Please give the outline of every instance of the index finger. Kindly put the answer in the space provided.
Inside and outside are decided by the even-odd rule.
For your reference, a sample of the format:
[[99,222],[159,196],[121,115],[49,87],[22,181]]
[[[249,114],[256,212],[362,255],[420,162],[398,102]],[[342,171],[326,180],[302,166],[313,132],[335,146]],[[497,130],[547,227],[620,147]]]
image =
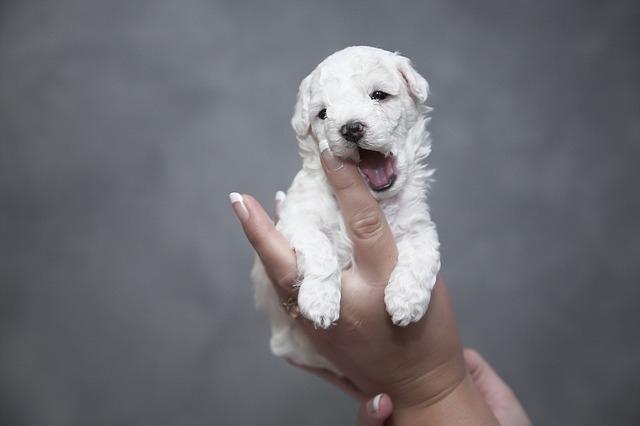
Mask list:
[[378,282],[386,285],[390,274],[397,262],[398,252],[394,237],[384,214],[378,203],[370,193],[356,165],[350,162],[344,162],[333,155],[326,141],[320,143],[322,164],[328,180],[333,189],[338,202],[353,245],[355,260],[361,274],[370,282]]
[[290,294],[297,279],[297,270],[295,254],[286,238],[275,228],[274,224],[262,207],[252,196],[233,193],[230,196],[233,208],[241,222],[244,231],[249,241],[260,258],[270,279],[275,285],[276,290],[282,297]]

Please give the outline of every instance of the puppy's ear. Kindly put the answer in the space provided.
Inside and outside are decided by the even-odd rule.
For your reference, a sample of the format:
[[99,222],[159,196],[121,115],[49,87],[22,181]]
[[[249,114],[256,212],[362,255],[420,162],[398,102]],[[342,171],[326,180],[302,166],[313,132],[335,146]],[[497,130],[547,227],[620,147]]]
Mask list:
[[291,120],[291,124],[297,136],[302,138],[308,134],[310,125],[309,120],[310,87],[311,81],[311,75],[309,75],[300,84],[293,116]]
[[398,70],[407,84],[411,94],[421,103],[425,102],[429,93],[429,87],[427,82],[413,67],[409,59],[405,57],[397,55],[396,57]]

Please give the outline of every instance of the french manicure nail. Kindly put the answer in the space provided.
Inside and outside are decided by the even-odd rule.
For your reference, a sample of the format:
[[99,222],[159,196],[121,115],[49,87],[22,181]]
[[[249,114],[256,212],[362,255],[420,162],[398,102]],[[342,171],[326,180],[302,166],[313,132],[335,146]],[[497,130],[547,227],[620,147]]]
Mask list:
[[244,202],[242,195],[236,192],[233,192],[228,195],[232,204],[234,211],[241,222],[245,221],[249,217],[249,213]]
[[280,218],[280,210],[282,202],[286,199],[286,194],[282,191],[277,191],[275,195],[274,211],[274,223],[278,222]]
[[332,151],[327,141],[322,139],[319,144],[319,148],[323,159],[325,164],[330,171],[336,171],[341,169],[345,164],[338,158],[334,156]]
[[383,394],[378,394],[371,400],[367,403],[367,409],[370,413],[374,414],[378,412],[382,395]]

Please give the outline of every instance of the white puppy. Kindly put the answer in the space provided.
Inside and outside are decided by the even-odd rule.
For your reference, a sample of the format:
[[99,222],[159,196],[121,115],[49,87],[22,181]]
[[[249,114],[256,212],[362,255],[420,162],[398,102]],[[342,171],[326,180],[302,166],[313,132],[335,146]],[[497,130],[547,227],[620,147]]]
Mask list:
[[[296,176],[280,209],[280,218],[277,227],[290,242],[296,253],[299,278],[298,305],[301,313],[318,327],[327,328],[339,320],[341,271],[350,266],[353,260],[352,248],[338,205],[322,169],[319,156],[322,149],[328,146],[336,156],[357,163],[364,179],[386,215],[398,245],[399,258],[385,291],[385,306],[394,324],[404,326],[421,319],[426,311],[440,265],[438,236],[426,203],[426,194],[431,173],[423,162],[430,152],[430,138],[426,129],[428,108],[424,105],[428,92],[427,82],[413,68],[409,60],[397,54],[370,47],[349,47],[328,57],[301,83],[292,121],[303,162],[302,170]],[[300,364],[335,369],[316,352],[296,320],[285,312],[258,258],[252,273],[258,303],[269,308],[272,328],[271,348],[274,355],[286,357]]]

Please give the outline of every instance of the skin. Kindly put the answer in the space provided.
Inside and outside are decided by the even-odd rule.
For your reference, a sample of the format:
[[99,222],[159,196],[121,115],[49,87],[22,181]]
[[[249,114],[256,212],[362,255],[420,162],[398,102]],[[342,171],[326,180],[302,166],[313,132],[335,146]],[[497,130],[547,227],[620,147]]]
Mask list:
[[[465,348],[463,353],[466,365],[474,383],[485,401],[501,425],[516,426],[531,426],[532,423],[518,399],[511,389],[500,377],[480,354],[474,349]],[[393,404],[391,398],[384,393],[363,402],[359,408],[357,422],[357,426],[383,426],[393,411]]]
[[[343,373],[345,377],[338,377],[325,370],[300,367],[329,381],[363,402],[358,417],[359,424],[392,424],[469,425],[498,425],[498,420],[484,398],[466,364],[449,295],[442,277],[438,277],[427,313],[419,322],[403,327],[393,326],[385,309],[384,290],[397,259],[398,251],[386,218],[364,182],[355,164],[338,159],[327,149],[321,155],[324,170],[337,199],[351,238],[355,255],[354,266],[342,272],[342,295],[340,319],[329,329],[318,329],[301,315],[295,318],[306,331],[317,349]],[[295,256],[286,239],[274,228],[274,223],[258,202],[250,195],[243,195],[240,201],[233,202],[233,206],[248,239],[262,260],[279,296],[283,299],[296,295],[295,284],[297,278]],[[372,396],[385,392],[378,402],[378,410],[373,410]]]

